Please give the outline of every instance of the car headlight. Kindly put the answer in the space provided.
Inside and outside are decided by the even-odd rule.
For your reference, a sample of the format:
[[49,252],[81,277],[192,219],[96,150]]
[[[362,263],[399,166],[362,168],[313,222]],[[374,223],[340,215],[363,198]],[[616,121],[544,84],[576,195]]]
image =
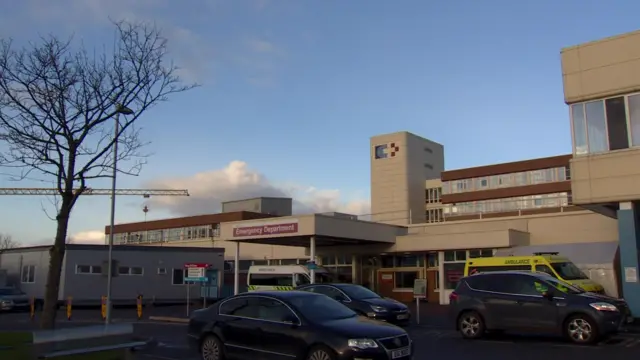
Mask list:
[[348,342],[348,346],[354,348],[362,349],[377,348],[378,346],[376,342],[374,340],[364,338],[366,339],[349,339]]
[[615,306],[611,304],[603,302],[596,302],[598,303],[593,303],[589,304],[590,306],[599,311],[605,311],[616,312],[620,310]]
[[375,312],[382,313],[382,312],[386,312],[389,311],[385,308],[380,306],[370,305],[371,309]]

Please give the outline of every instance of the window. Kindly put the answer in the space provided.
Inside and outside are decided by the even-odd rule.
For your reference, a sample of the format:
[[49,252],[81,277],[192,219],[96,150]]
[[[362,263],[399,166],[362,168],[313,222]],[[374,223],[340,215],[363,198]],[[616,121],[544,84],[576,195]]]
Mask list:
[[505,274],[505,278],[506,284],[501,286],[507,286],[508,288],[505,292],[514,294],[527,295],[541,295],[543,292],[548,291],[548,287],[541,281],[536,278],[529,276],[513,274]]
[[[219,310],[219,314],[223,315],[234,316],[253,317],[257,316],[257,306],[251,306],[249,300],[254,298],[246,297],[241,298],[237,298],[225,301],[220,305]],[[255,301],[251,301],[256,305]]]
[[342,287],[342,289],[350,298],[359,300],[368,299],[376,299],[382,297],[378,294],[363,286],[357,285],[353,285],[349,286]]
[[555,275],[551,269],[546,265],[536,265],[535,267],[535,271],[538,272],[542,272],[552,276],[555,277]]
[[445,285],[445,289],[455,289],[460,279],[463,277],[464,273],[465,263],[445,263],[443,265]]
[[640,94],[628,96],[629,119],[631,132],[632,146],[640,146]]
[[398,255],[400,256],[396,256],[395,265],[397,267],[418,267],[422,266],[423,262],[423,257],[420,255]]
[[184,269],[175,269],[174,267],[172,275],[172,285],[180,285],[185,284],[185,280],[184,279],[185,275],[184,273]]
[[531,271],[531,265],[507,265],[505,266],[469,266],[469,274],[484,273],[500,271]]
[[469,258],[481,258],[492,257],[493,255],[493,250],[491,249],[482,249],[480,250],[470,250],[469,253]]
[[428,267],[430,268],[434,268],[438,267],[438,253],[434,252],[432,252],[427,254],[428,263]]
[[24,265],[23,267],[22,265],[21,279],[21,283],[35,283],[35,266],[33,265]]
[[298,323],[297,317],[285,304],[280,301],[274,299],[264,298],[258,298],[258,314],[257,318],[263,320],[277,322],[282,322],[291,321],[295,318]]
[[248,284],[256,286],[293,286],[293,278],[292,274],[263,274],[250,273],[249,278]]
[[289,302],[299,313],[312,322],[322,322],[355,317],[358,315],[355,312],[344,305],[326,296],[307,296],[290,297]]
[[139,276],[143,275],[143,268],[139,267],[119,267],[118,270],[119,275],[139,275]]
[[445,262],[450,261],[462,261],[466,260],[466,251],[462,250],[460,251],[445,251],[444,256],[444,260]]
[[414,286],[414,282],[418,277],[418,272],[395,272],[395,277],[394,275],[395,282],[394,287],[397,288],[413,288]]
[[577,267],[571,262],[563,262],[561,263],[551,263],[551,267],[552,267],[561,279],[565,280],[579,280],[588,279],[588,277]]
[[89,265],[76,265],[76,274],[102,274],[102,268],[101,266]]
[[589,153],[596,153],[608,151],[606,123],[605,119],[604,102],[600,100],[598,101],[589,102],[585,104],[586,121],[587,125],[588,145]]
[[304,290],[325,295],[335,300],[339,300],[346,299],[348,298],[339,290],[329,286],[313,286],[309,288],[307,288]]
[[321,258],[322,264],[323,265],[335,265],[336,261],[336,260],[335,256],[325,256]]
[[382,255],[381,258],[381,267],[384,268],[393,268],[394,266],[394,256],[388,255]]
[[584,104],[576,104],[571,106],[571,111],[573,130],[574,152],[577,156],[578,155],[588,154],[587,137],[587,131],[585,123]]
[[433,168],[433,166],[431,164],[427,163],[425,163],[424,166],[426,168],[432,170]]
[[625,97],[617,97],[605,100],[606,110],[606,116],[609,146],[609,150],[615,150],[624,149],[629,147],[627,124],[627,117],[625,105]]
[[158,268],[157,270],[157,274],[160,275],[166,275],[167,271],[166,272],[166,268]]

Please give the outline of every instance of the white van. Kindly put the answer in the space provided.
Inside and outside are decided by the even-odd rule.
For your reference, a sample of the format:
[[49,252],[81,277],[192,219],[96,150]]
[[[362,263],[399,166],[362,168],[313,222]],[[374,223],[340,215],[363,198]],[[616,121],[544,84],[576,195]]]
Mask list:
[[[280,265],[276,266],[250,266],[247,278],[248,291],[275,290],[280,290],[284,291],[291,290],[298,286],[310,283],[310,271],[305,265]],[[315,283],[325,283],[333,281],[333,276],[325,268],[319,267],[315,270]]]

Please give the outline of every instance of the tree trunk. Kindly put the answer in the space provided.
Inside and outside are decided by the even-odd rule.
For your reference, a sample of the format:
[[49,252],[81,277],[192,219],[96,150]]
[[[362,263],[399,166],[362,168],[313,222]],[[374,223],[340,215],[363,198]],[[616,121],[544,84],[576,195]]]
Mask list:
[[41,324],[41,329],[52,329],[55,327],[59,296],[59,290],[60,280],[65,251],[68,226],[72,204],[71,199],[67,198],[63,195],[62,203],[60,209],[56,218],[57,222],[57,230],[54,244],[50,251],[49,271],[48,272],[46,287]]

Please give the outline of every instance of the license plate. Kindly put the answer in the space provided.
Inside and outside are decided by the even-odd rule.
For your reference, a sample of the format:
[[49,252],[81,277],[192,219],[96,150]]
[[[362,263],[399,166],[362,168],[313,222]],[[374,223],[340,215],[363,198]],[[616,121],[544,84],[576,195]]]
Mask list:
[[397,315],[397,319],[400,320],[404,319],[408,319],[409,315],[408,317],[408,314],[400,314],[402,315]]
[[392,359],[395,359],[407,356],[409,356],[411,352],[409,347],[401,349],[392,351]]

